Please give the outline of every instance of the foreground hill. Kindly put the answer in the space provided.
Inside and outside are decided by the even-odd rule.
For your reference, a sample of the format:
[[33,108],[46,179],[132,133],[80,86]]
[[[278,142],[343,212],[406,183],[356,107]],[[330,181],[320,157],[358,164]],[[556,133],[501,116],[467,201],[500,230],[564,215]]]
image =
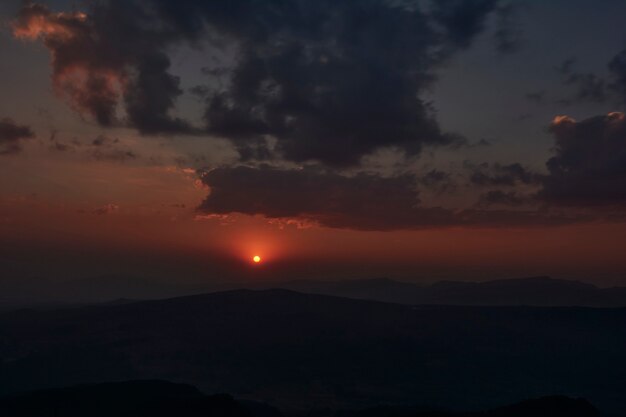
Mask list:
[[428,410],[421,407],[403,407],[383,406],[360,410],[341,411],[334,417],[596,417],[600,416],[599,411],[585,399],[573,399],[561,396],[552,396],[536,399],[525,400],[511,405],[499,407],[483,411],[463,412],[456,412],[432,410]]
[[510,306],[575,306],[598,307],[626,307],[626,287],[600,288],[590,284],[574,281],[552,279],[547,277],[527,278],[499,280],[481,282],[442,281],[429,285],[422,285],[385,279],[376,279],[333,281],[293,281],[276,284],[275,287],[310,293],[407,304],[424,305]]
[[187,417],[281,417],[280,411],[265,405],[240,402],[227,395],[205,395],[191,385],[177,384],[161,381],[127,381],[129,382],[106,383],[32,392],[0,398],[0,415],[14,417]]
[[[227,395],[205,395],[192,386],[159,381],[130,381],[128,382],[106,383],[32,392],[4,398],[0,398],[0,415],[15,417],[111,417],[263,417],[281,417],[281,412],[265,404],[238,401]],[[432,411],[411,407],[380,407],[362,410],[331,412],[322,410],[310,411],[308,416],[365,417],[564,417],[597,417],[600,413],[585,400],[562,397],[547,397],[523,402],[482,412],[452,412]]]
[[6,393],[82,383],[130,379],[164,379],[195,384],[205,392],[228,392],[240,398],[255,399],[282,406],[302,407],[313,404],[335,408],[369,406],[382,403],[409,404],[417,403],[456,409],[483,409],[534,397],[557,394],[586,398],[603,410],[622,412],[626,411],[626,331],[626,309],[487,307],[418,307],[298,293],[284,290],[258,291],[240,290],[163,300],[42,312],[26,311],[0,314],[0,391]]

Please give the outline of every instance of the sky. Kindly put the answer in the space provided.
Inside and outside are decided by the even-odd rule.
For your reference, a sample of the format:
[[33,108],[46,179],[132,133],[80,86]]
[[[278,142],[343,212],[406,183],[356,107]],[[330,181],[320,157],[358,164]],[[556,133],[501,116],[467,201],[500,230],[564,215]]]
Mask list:
[[0,265],[7,280],[42,279],[50,282],[111,276],[166,280],[183,285],[223,282],[386,277],[425,283],[444,279],[477,280],[544,275],[608,285],[626,285],[626,115],[626,32],[622,23],[626,5],[623,1],[407,0],[243,0],[229,1],[169,0],[8,1],[0,3]]

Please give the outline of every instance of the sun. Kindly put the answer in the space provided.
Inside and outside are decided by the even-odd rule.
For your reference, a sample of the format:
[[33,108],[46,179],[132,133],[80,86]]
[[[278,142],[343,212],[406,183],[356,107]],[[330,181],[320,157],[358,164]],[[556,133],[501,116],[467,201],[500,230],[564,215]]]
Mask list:
[[261,257],[258,255],[254,255],[252,259],[254,263],[260,263],[261,261]]

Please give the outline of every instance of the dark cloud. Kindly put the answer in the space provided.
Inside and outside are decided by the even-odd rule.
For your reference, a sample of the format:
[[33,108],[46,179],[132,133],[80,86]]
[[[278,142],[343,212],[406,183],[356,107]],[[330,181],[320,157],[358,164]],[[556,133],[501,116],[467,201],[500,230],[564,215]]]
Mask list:
[[98,147],[102,146],[105,147],[110,147],[114,145],[119,143],[119,139],[117,138],[113,139],[103,135],[99,135],[99,136],[95,138],[92,142],[92,145]]
[[547,163],[549,174],[542,181],[543,187],[539,194],[540,199],[556,204],[587,206],[604,205],[622,205],[626,203],[626,119],[624,114],[615,112],[604,116],[598,116],[579,121],[566,116],[558,116],[553,122],[550,128],[556,142],[554,150],[555,154]]
[[532,184],[537,183],[540,179],[538,175],[532,172],[518,163],[515,163],[503,165],[498,163],[492,164],[484,163],[476,165],[466,162],[465,166],[471,171],[469,180],[472,184],[480,186],[514,186],[520,184]]
[[434,169],[421,176],[418,180],[419,184],[438,193],[442,193],[451,191],[455,189],[456,185],[452,178],[451,174],[446,172]]
[[128,122],[144,133],[191,131],[186,122],[170,117],[169,112],[174,108],[174,101],[182,92],[178,86],[179,80],[167,72],[171,62],[162,50],[185,35],[173,28],[162,25],[149,11],[147,7],[141,7],[138,2],[112,2],[94,4],[89,14],[78,12],[52,12],[45,6],[34,3],[25,3],[13,24],[14,36],[24,39],[41,39],[52,54],[53,80],[56,93],[65,98],[78,113],[91,115],[100,125],[107,126],[118,124],[117,108],[121,98],[125,103]]
[[121,142],[119,138],[112,138],[104,135],[100,135],[91,142],[90,146],[86,146],[84,150],[87,156],[93,159],[120,162],[125,162],[137,159],[140,157],[134,150],[130,149]]
[[597,116],[578,121],[566,116],[557,116],[549,128],[555,139],[554,156],[547,161],[548,175],[534,172],[517,163],[507,165],[483,163],[477,166],[466,162],[466,168],[470,169],[469,180],[471,184],[488,187],[511,187],[506,191],[498,188],[481,194],[477,207],[485,207],[495,205],[516,207],[526,205],[570,206],[570,209],[595,209],[593,215],[588,213],[587,218],[610,221],[624,221],[623,208],[626,203],[626,116],[622,113],[614,112],[604,116]]
[[[468,47],[485,26],[489,17],[496,14],[502,19],[511,13],[496,0],[450,0],[433,2],[425,6],[418,2],[323,0],[311,2],[295,0],[172,1],[168,0],[131,0],[97,2],[88,13],[54,13],[43,6],[31,3],[24,6],[14,25],[15,36],[32,39],[41,38],[53,55],[53,77],[56,90],[78,110],[94,117],[101,124],[107,126],[119,123],[118,106],[125,110],[124,122],[147,134],[205,132],[232,139],[244,159],[267,159],[272,153],[297,162],[315,160],[333,166],[356,165],[361,157],[382,148],[396,148],[411,156],[419,154],[424,146],[447,146],[464,141],[460,136],[441,131],[431,106],[419,96],[431,86],[437,71],[456,51]],[[227,82],[210,84],[212,89],[193,89],[206,98],[205,128],[197,129],[173,115],[176,98],[181,95],[180,80],[171,74],[167,49],[185,42],[197,45],[205,43],[237,53],[233,60],[211,59],[202,72]],[[511,42],[502,27],[498,33],[502,47]],[[274,138],[277,146],[270,148],[265,145],[266,137]]]
[[[387,178],[372,174],[360,174],[353,177],[347,177],[334,173],[310,168],[289,170],[277,169],[266,166],[258,168],[241,166],[233,168],[220,168],[204,172],[201,180],[210,187],[210,194],[200,207],[201,211],[213,214],[227,214],[235,212],[251,215],[262,215],[269,218],[297,218],[314,222],[329,227],[340,227],[364,229],[386,229],[407,222],[406,215],[418,210],[419,199],[414,177],[408,175],[399,177]],[[434,211],[429,216],[437,215]]]
[[524,196],[520,196],[517,192],[513,191],[492,190],[482,194],[479,199],[478,206],[480,207],[491,206],[495,205],[516,207],[529,203],[529,198]]
[[205,85],[198,85],[189,89],[189,93],[194,96],[201,99],[206,99],[210,93],[211,91],[210,87],[209,87]]
[[297,169],[281,169],[264,166],[256,168],[240,166],[228,168],[220,168],[203,172],[201,176],[203,182],[210,187],[210,194],[198,208],[201,213],[220,215],[236,213],[263,216],[270,219],[293,219],[328,227],[361,230],[390,230],[461,226],[476,227],[501,227],[567,224],[580,219],[578,217],[541,211],[483,210],[474,209],[454,211],[439,207],[424,207],[420,203],[415,176],[407,175],[387,178],[372,174],[361,174],[351,177],[311,168]]
[[474,35],[483,31],[488,15],[495,10],[498,3],[498,0],[476,0],[472,1],[458,0],[444,0],[433,2],[432,14],[436,23],[438,23],[445,29],[448,41],[457,46],[466,47],[470,44]]
[[565,80],[565,84],[574,87],[575,91],[574,95],[570,97],[559,99],[557,103],[567,105],[579,102],[605,103],[608,99],[606,84],[604,79],[592,73],[573,73]]
[[434,71],[453,52],[470,44],[475,35],[481,31],[487,15],[494,10],[495,1],[458,1],[436,2],[430,12],[382,1],[353,2],[337,1],[320,1],[308,4],[287,2],[291,6],[280,10],[278,28],[251,39],[248,31],[241,32],[239,26],[231,28],[245,46],[242,50],[238,65],[233,70],[230,88],[213,96],[209,101],[206,116],[210,132],[233,139],[244,151],[250,141],[258,142],[260,137],[267,135],[277,138],[277,151],[287,159],[298,162],[316,160],[335,166],[356,165],[362,156],[384,147],[396,147],[411,155],[417,155],[425,145],[444,146],[460,142],[459,136],[443,133],[434,119],[430,106],[419,98],[419,93],[430,86],[435,77]]
[[513,120],[516,122],[522,122],[528,120],[533,117],[533,114],[531,113],[523,113],[514,117]]
[[574,67],[576,63],[576,58],[574,57],[569,57],[564,60],[559,64],[554,67],[557,73],[558,73],[563,76],[567,76],[573,72]]
[[49,145],[48,149],[52,151],[59,152],[65,152],[72,153],[76,151],[83,146],[83,143],[75,138],[69,141],[66,141],[61,139],[58,131],[54,130],[51,133],[49,137]]
[[50,147],[51,150],[61,152],[67,152],[74,151],[75,147],[69,144],[64,143],[60,142],[54,141]]
[[49,149],[59,152],[78,153],[87,158],[102,161],[110,161],[123,162],[138,159],[139,155],[134,151],[124,146],[118,138],[112,138],[102,135],[100,135],[88,143],[83,142],[76,139],[65,141],[58,137],[57,132],[50,136],[51,145]]
[[[318,168],[280,169],[267,166],[223,168],[202,172],[202,181],[211,188],[211,193],[198,209],[203,213],[225,215],[236,213],[259,215],[272,219],[294,219],[327,227],[363,230],[385,230],[448,227],[530,227],[594,221],[622,222],[626,220],[622,208],[626,201],[626,117],[621,113],[612,113],[577,122],[566,116],[556,117],[550,128],[555,138],[554,155],[547,163],[548,174],[535,172],[518,163],[504,164],[479,164],[465,163],[470,184],[491,189],[483,193],[473,208],[453,210],[440,207],[430,207],[420,200],[419,186],[437,191],[453,184],[450,173],[433,170],[421,176],[408,175],[389,177],[372,174],[349,176]],[[600,210],[592,209],[598,205],[610,206]]]
[[420,181],[426,185],[431,185],[438,184],[442,182],[446,182],[450,180],[450,174],[439,170],[433,169],[423,176]]
[[609,85],[609,89],[618,96],[618,98],[621,104],[626,104],[626,50],[623,50],[614,56],[608,65],[609,70],[612,77],[612,80]]
[[130,150],[114,149],[108,151],[96,150],[91,153],[91,157],[96,160],[104,160],[111,161],[124,162],[136,159],[140,157],[134,152]]
[[92,213],[98,215],[105,215],[114,213],[118,211],[119,211],[119,206],[115,204],[110,203],[108,204],[103,205],[105,206],[98,207],[93,210]]
[[191,133],[192,129],[188,122],[179,118],[173,117],[168,113],[175,107],[175,99],[183,93],[179,86],[180,82],[179,78],[168,73],[170,62],[166,54],[156,53],[145,54],[135,67],[137,73],[126,89],[124,97],[127,112],[130,123],[138,128],[143,134],[176,133]]
[[604,78],[595,74],[588,72],[582,72],[576,71],[576,58],[572,57],[565,60],[559,65],[555,69],[561,76],[564,84],[574,90],[574,95],[557,100],[558,103],[567,105],[579,102],[589,102],[602,103],[608,101],[608,94],[606,82]]
[[496,50],[501,53],[506,54],[518,51],[522,45],[522,34],[517,15],[519,11],[519,4],[509,3],[498,6],[496,13],[496,30],[494,35]]
[[545,101],[546,91],[544,90],[528,93],[525,96],[527,99],[535,103],[539,104],[544,102]]
[[24,3],[13,25],[14,36],[24,39],[34,39],[41,38],[52,54],[53,80],[56,92],[67,99],[76,110],[88,113],[103,125],[111,125],[115,117],[115,107],[119,93],[116,89],[121,82],[124,63],[113,59],[99,51],[104,49],[94,36],[94,24],[84,13],[52,13],[46,6],[32,3]]
[[622,105],[626,104],[626,49],[616,54],[610,61],[607,66],[608,74],[603,76],[588,72],[579,72],[575,70],[576,58],[571,58],[567,59],[560,65],[556,67],[557,72],[562,76],[564,84],[575,89],[574,95],[557,101],[561,104],[569,104],[580,102],[604,103],[608,102]]
[[10,154],[20,152],[22,148],[20,142],[24,139],[33,138],[34,134],[30,127],[18,124],[9,118],[0,119],[0,155]]

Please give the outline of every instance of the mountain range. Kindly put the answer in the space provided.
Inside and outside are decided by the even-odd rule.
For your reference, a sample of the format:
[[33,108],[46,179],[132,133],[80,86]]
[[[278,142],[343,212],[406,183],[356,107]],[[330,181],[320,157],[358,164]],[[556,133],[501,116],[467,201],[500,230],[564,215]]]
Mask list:
[[[14,417],[111,417],[204,417],[208,416],[223,417],[281,417],[285,414],[267,404],[237,400],[226,394],[212,395],[205,395],[193,386],[162,381],[124,381],[124,382],[83,385],[25,393],[0,399],[0,415]],[[584,399],[576,399],[555,396],[522,401],[515,404],[477,412],[448,412],[440,410],[431,410],[420,407],[398,407],[388,406],[359,410],[342,410],[331,412],[327,410],[314,410],[306,414],[310,417],[488,417],[598,417],[600,412]]]
[[307,280],[286,282],[275,284],[276,288],[284,288],[309,293],[331,295],[360,299],[366,299],[416,305],[514,306],[577,306],[600,307],[626,307],[626,287],[600,288],[591,284],[575,281],[554,279],[547,277],[531,277],[533,278],[506,279],[481,282],[444,281],[428,285],[423,285],[386,279],[375,279],[332,281],[321,281]]
[[415,306],[310,294],[277,289],[260,291],[238,290],[150,301],[130,302],[52,310],[23,310],[0,313],[0,394],[88,383],[142,379],[159,379],[192,384],[207,393],[226,392],[240,399],[261,401],[285,408],[328,407],[333,409],[370,407],[382,404],[422,404],[456,410],[487,409],[529,398],[556,395],[586,398],[603,411],[626,412],[626,354],[626,309],[563,307],[535,307]]
[[593,307],[626,307],[626,287],[601,288],[591,284],[576,281],[537,277],[476,282],[458,281],[442,281],[431,284],[421,284],[384,278],[325,281],[321,280],[299,280],[272,282],[263,281],[187,283],[183,280],[178,281],[118,276],[104,276],[56,282],[39,279],[5,280],[0,282],[0,310],[35,306],[48,308],[71,304],[78,305],[138,300],[157,299],[238,289],[251,289],[255,290],[278,288],[308,293],[416,305],[517,306],[570,306]]

